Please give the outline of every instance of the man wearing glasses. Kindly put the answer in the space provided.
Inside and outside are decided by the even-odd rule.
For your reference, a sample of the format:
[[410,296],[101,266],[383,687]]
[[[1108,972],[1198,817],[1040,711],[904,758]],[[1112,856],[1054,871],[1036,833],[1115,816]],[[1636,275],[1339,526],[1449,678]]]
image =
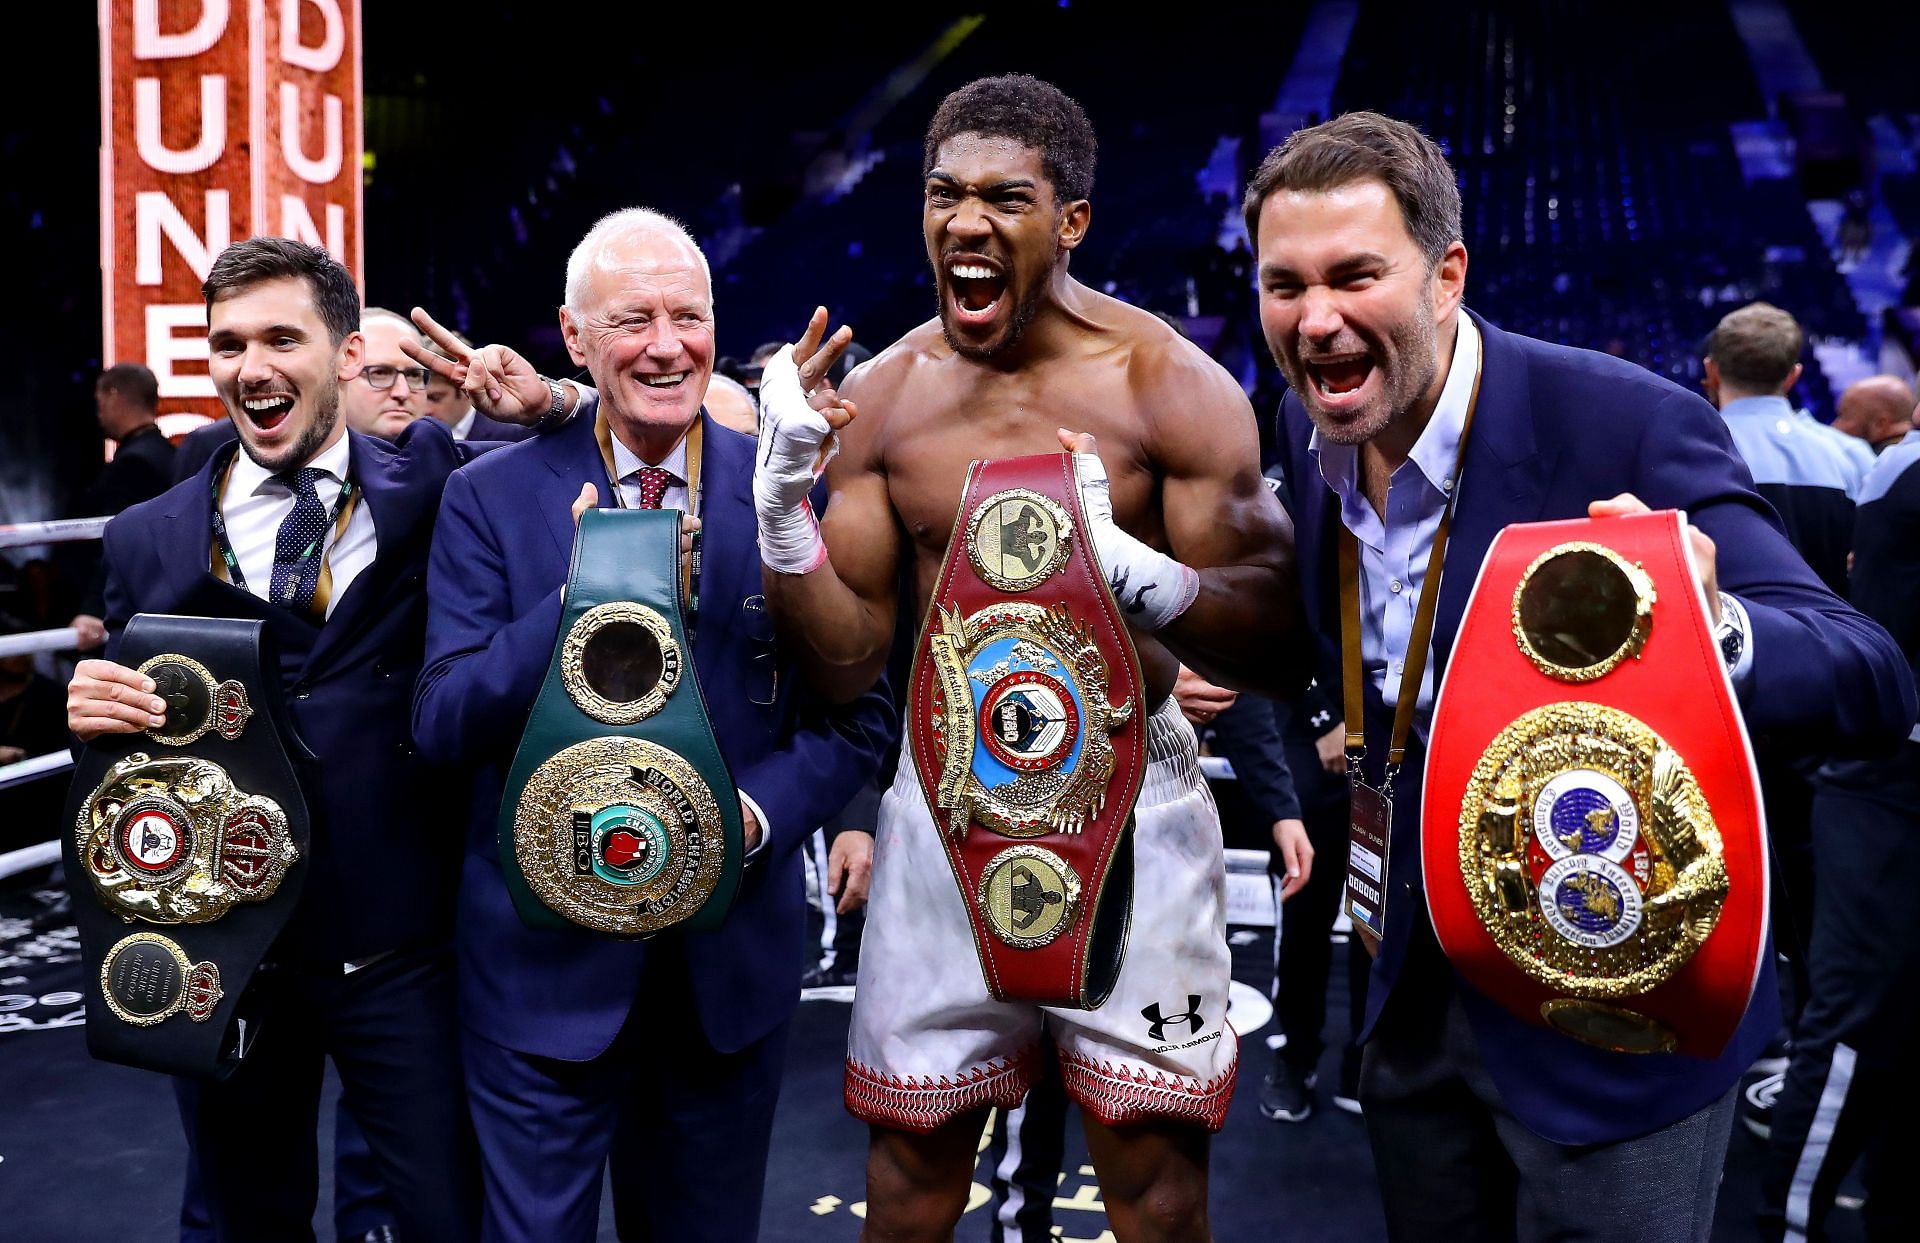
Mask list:
[[403,339],[424,344],[424,338],[408,319],[391,311],[371,306],[362,312],[360,330],[365,341],[365,359],[357,377],[342,387],[342,409],[351,430],[389,440],[395,439],[413,421],[430,413],[426,395],[428,370],[412,361],[399,347]]

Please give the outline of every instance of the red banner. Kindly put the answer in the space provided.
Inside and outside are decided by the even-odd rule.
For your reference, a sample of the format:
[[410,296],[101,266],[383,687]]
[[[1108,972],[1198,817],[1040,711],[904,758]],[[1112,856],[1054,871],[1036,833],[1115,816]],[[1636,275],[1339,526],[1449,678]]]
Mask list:
[[207,372],[206,315],[199,289],[214,258],[232,241],[268,233],[323,245],[352,270],[363,286],[361,162],[363,147],[359,0],[99,0],[102,98],[101,219],[104,336],[103,363],[141,361],[158,376],[163,429],[176,432],[198,419],[169,419],[177,414],[217,417],[222,413]]

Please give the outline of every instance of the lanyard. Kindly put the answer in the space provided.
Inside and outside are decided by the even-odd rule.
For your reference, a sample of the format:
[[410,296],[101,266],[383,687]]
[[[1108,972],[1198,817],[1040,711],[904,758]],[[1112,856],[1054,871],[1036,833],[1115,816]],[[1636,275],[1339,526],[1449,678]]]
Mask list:
[[[324,533],[309,543],[293,564],[301,568],[314,556],[323,556],[321,574],[310,609],[313,614],[324,617],[331,595],[331,576],[330,555],[332,547],[344,533],[358,489],[350,477],[343,484],[328,519],[327,529],[331,531],[331,537]],[[218,563],[214,568],[217,574],[223,567],[228,582],[241,591],[250,590],[229,536],[222,511],[222,499],[239,451],[237,445],[234,455],[214,478],[211,487],[211,524]]]
[[[692,516],[700,516],[703,484],[701,471],[704,418],[697,414],[686,435],[686,480]],[[620,487],[621,476],[615,464],[611,429],[603,402],[596,408],[595,433],[616,508],[627,509],[625,497]],[[693,533],[691,553],[682,567],[682,585],[687,611],[686,620],[690,631],[696,622],[699,607],[698,592],[701,563],[701,536],[697,531]]]
[[[1435,532],[1406,653],[1390,740],[1390,749],[1382,789],[1390,792],[1394,776],[1403,762],[1428,653],[1437,606],[1438,588],[1468,440],[1480,390],[1481,371],[1477,369],[1448,486],[1446,504]],[[1363,698],[1358,543],[1343,521],[1339,534],[1339,557],[1346,756],[1350,777],[1358,779],[1366,748]]]

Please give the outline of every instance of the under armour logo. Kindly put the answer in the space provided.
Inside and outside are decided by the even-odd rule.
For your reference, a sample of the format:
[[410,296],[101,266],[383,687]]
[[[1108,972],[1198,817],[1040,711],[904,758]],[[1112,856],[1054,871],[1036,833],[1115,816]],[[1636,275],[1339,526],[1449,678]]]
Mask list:
[[1142,585],[1129,600],[1126,593],[1129,583],[1129,571],[1124,567],[1115,567],[1110,577],[1110,588],[1116,600],[1125,612],[1132,614],[1138,614],[1144,611],[1146,597],[1157,588],[1157,584],[1149,583]]
[[1165,1028],[1169,1024],[1188,1023],[1188,1035],[1197,1034],[1204,1024],[1199,1012],[1202,996],[1198,994],[1188,994],[1188,1008],[1185,1012],[1172,1015],[1163,1015],[1157,1002],[1144,1007],[1140,1012],[1150,1023],[1150,1039],[1157,1042],[1166,1040]]

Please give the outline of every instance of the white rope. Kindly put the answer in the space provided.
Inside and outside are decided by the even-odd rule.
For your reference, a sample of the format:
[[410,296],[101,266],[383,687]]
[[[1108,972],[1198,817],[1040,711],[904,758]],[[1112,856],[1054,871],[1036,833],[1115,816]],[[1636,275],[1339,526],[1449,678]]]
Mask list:
[[0,790],[32,781],[51,774],[65,772],[74,766],[73,757],[65,750],[26,759],[10,765],[0,766]]
[[4,635],[0,635],[0,658],[18,655],[74,650],[79,642],[79,634],[74,628],[61,628]]
[[51,841],[0,854],[0,880],[56,862],[60,859],[60,842]]
[[111,518],[97,517],[12,524],[0,524],[0,548],[37,545],[99,539]]

